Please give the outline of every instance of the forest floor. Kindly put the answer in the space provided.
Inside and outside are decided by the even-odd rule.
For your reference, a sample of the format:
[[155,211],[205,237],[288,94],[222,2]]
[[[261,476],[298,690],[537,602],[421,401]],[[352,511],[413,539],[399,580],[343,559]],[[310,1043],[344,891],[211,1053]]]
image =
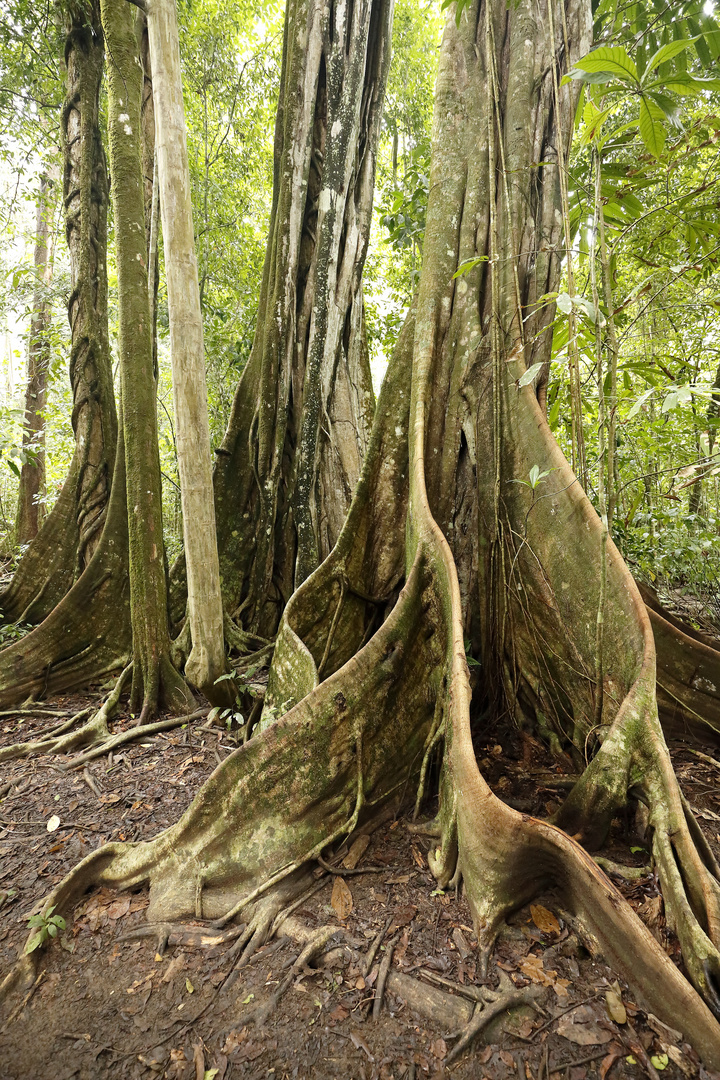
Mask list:
[[[469,987],[481,985],[470,913],[462,897],[438,890],[426,863],[430,840],[408,829],[409,817],[399,815],[374,831],[356,869],[381,867],[380,871],[318,877],[318,891],[292,914],[309,928],[336,924],[338,952],[329,967],[298,969],[289,988],[261,1026],[255,1010],[270,998],[302,948],[285,936],[269,942],[233,978],[229,944],[200,940],[172,944],[160,956],[156,937],[126,938],[144,924],[147,893],[91,892],[77,908],[66,930],[41,959],[37,984],[0,1028],[0,1080],[52,1080],[165,1077],[169,1080],[304,1080],[407,1080],[448,1075],[461,1080],[588,1080],[659,1075],[670,1078],[708,1077],[682,1036],[643,1011],[601,958],[590,956],[551,894],[515,915],[492,955],[487,982],[494,986],[501,971],[516,987],[537,986],[539,1012],[527,1005],[500,1016],[477,1043],[447,1067],[453,1044],[445,1013],[432,1019],[415,1012],[398,990],[402,974],[422,988],[440,987],[471,1007]],[[177,820],[204,779],[235,746],[225,731],[202,730],[196,725],[158,735],[73,771],[58,771],[58,759],[43,757],[3,764],[0,774],[0,975],[9,971],[27,937],[27,921],[41,900],[78,860],[105,841],[146,839]],[[545,815],[555,807],[568,780],[548,764],[537,745],[500,730],[477,750],[483,771],[498,794],[520,810]],[[673,751],[680,782],[716,854],[720,857],[720,769],[679,747]],[[636,882],[613,879],[675,961],[680,962],[676,942],[665,926],[656,879],[649,867]],[[0,745],[35,737],[57,720],[0,717]],[[632,821],[618,821],[604,856],[625,862]],[[394,941],[391,971],[379,1018],[372,1015],[381,964],[390,941]],[[630,840],[639,867],[650,860],[640,841]],[[383,941],[368,971],[365,966],[368,950],[380,933]],[[84,703],[64,698],[52,706],[74,710]],[[132,722],[122,711],[112,726],[116,732]]]

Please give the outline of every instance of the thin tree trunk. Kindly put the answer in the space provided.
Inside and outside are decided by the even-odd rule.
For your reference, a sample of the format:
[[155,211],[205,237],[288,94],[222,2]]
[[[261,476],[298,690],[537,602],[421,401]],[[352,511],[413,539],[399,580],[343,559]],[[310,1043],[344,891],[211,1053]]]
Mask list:
[[148,17],[149,46],[152,66],[158,166],[168,300],[175,423],[182,503],[184,548],[188,590],[188,611],[192,648],[184,669],[189,681],[211,698],[219,696],[215,681],[227,671],[224,646],[223,615],[212,484],[212,470],[203,333],[193,221],[175,0],[153,0]]
[[52,280],[54,246],[55,178],[46,170],[41,176],[36,208],[36,227],[34,261],[36,280],[28,355],[28,372],[22,445],[24,450],[30,452],[22,464],[19,488],[15,531],[17,543],[25,545],[35,538],[44,515],[41,499],[45,494],[45,424],[44,413],[47,397],[47,384],[50,355],[49,331],[52,314],[52,305],[48,294]]
[[63,198],[72,287],[67,309],[71,330],[70,378],[73,392],[72,421],[76,447],[62,491],[36,538],[24,556],[8,589],[0,596],[0,604],[6,618],[39,623],[50,613],[91,561],[103,530],[115,459],[117,425],[107,327],[107,212],[108,190],[106,165],[99,125],[99,98],[104,59],[104,46],[97,0],[88,8],[83,4],[71,4],[65,49],[67,91],[62,113],[64,156]]
[[119,347],[128,512],[130,591],[133,646],[133,683],[130,707],[141,710],[142,722],[156,711],[160,702],[179,709],[189,704],[190,694],[170,661],[162,523],[162,496],[156,417],[152,333],[146,260],[147,256],[141,154],[141,100],[143,77],[133,6],[116,0],[101,0],[101,12],[108,53],[108,121],[118,281],[119,317]]

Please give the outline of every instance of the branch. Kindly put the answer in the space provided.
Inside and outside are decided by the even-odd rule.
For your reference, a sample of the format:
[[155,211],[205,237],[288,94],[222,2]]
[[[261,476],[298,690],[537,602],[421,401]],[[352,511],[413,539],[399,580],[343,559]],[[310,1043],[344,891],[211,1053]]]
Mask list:
[[147,14],[147,5],[145,0],[129,0],[127,1],[137,7],[145,13]]

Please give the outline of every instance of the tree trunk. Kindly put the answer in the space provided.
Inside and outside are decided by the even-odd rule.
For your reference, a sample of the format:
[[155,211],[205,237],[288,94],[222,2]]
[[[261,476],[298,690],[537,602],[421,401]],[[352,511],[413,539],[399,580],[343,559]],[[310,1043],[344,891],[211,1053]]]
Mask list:
[[[605,652],[602,727],[595,730],[595,658],[601,546],[601,524],[548,429],[533,386],[516,385],[527,364],[548,359],[552,309],[533,310],[537,297],[556,290],[560,269],[559,189],[550,73],[559,56],[565,69],[590,45],[590,0],[470,1],[457,26],[452,8],[446,25],[437,88],[429,204],[415,328],[407,324],[383,388],[360,482],[339,540],[329,557],[292,596],[281,621],[265,702],[288,711],[278,721],[267,707],[255,737],[220,765],[180,821],[148,844],[111,844],[93,853],[50,894],[45,905],[68,905],[94,881],[128,888],[149,880],[152,921],[193,915],[227,921],[240,915],[258,939],[266,933],[274,915],[303,884],[303,867],[415,783],[419,806],[434,755],[441,754],[440,807],[429,864],[441,887],[463,880],[484,962],[506,915],[549,886],[555,888],[593,949],[602,950],[653,1014],[681,1029],[711,1069],[720,1068],[720,1024],[581,845],[601,842],[612,817],[635,793],[648,809],[651,840],[669,924],[676,930],[691,980],[717,1013],[720,870],[677,786],[656,714],[654,641],[640,596],[613,543],[606,543]],[[519,727],[540,733],[557,754],[571,754],[583,771],[554,824],[515,812],[494,795],[479,771],[473,747],[489,720],[509,712]],[[578,87],[563,87],[561,133],[568,144]],[[482,662],[473,692],[465,652],[466,639]],[[468,274],[453,277],[466,260],[480,260]]]
[[[227,611],[253,633],[273,634],[292,589],[328,554],[339,535],[365,452],[374,404],[365,337],[361,279],[370,228],[376,153],[390,52],[393,0],[332,0],[291,0],[287,5],[280,98],[276,122],[273,206],[253,351],[237,390],[226,435],[216,455],[215,494],[223,598]],[[176,619],[182,614],[182,594],[172,610]]]
[[212,699],[218,697],[217,679],[227,672],[224,647],[223,616],[212,482],[211,457],[203,333],[194,234],[175,0],[153,0],[148,17],[149,44],[153,76],[153,94],[157,139],[157,161],[161,203],[168,302],[175,421],[182,504],[184,548],[188,591],[188,613],[192,648],[184,669],[188,680]]
[[128,517],[130,597],[133,650],[133,683],[130,708],[141,710],[141,723],[154,713],[161,701],[170,707],[184,708],[192,699],[170,660],[162,520],[161,478],[157,437],[151,313],[149,300],[140,133],[143,75],[133,7],[117,0],[101,0],[102,23],[108,50],[108,120],[119,300],[119,348]]
[[47,294],[52,281],[54,241],[53,222],[56,199],[53,191],[55,180],[47,171],[42,174],[36,208],[36,225],[34,263],[36,279],[28,356],[28,372],[22,445],[31,454],[22,462],[15,529],[17,544],[26,545],[35,538],[44,515],[41,500],[45,494],[45,429],[44,412],[47,396],[47,382],[50,357],[50,344],[48,338],[53,307]]
[[69,472],[57,501],[0,600],[4,617],[39,624],[53,609],[92,560],[105,521],[117,440],[117,425],[107,327],[107,280],[106,249],[108,189],[105,160],[99,126],[99,102],[104,49],[97,2],[88,9],[82,4],[70,4],[66,45],[67,91],[62,113],[64,153],[63,193],[67,242],[70,255],[72,289],[67,308],[71,331],[70,377],[73,391],[73,423],[76,445]]

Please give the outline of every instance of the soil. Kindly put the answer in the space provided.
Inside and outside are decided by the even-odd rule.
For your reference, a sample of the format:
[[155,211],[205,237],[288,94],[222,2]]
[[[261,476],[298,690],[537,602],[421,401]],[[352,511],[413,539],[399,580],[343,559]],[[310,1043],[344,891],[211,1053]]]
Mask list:
[[[119,1077],[179,1080],[301,1079],[404,1080],[448,1075],[461,1080],[578,1080],[661,1075],[668,1078],[709,1077],[682,1036],[646,1014],[599,956],[591,956],[551,893],[516,913],[492,954],[486,981],[482,978],[470,913],[462,895],[439,891],[427,867],[428,838],[410,829],[409,811],[388,820],[373,832],[353,875],[316,871],[318,891],[292,914],[309,929],[330,925],[336,929],[316,967],[297,968],[288,989],[262,1023],[258,1010],[276,991],[303,947],[287,936],[268,941],[243,969],[233,969],[232,940],[213,944],[214,928],[191,922],[163,948],[156,937],[131,937],[145,927],[146,893],[91,892],[41,958],[32,993],[14,1001],[0,1033],[0,1080],[102,1080]],[[228,731],[204,729],[199,723],[124,746],[114,758],[101,758],[75,771],[59,771],[59,758],[41,757],[3,765],[0,780],[0,975],[9,970],[26,940],[28,920],[46,894],[78,860],[106,841],[146,839],[177,820],[204,779],[236,745]],[[496,986],[499,975],[518,987],[537,987],[537,1009],[526,1005],[502,1014],[466,1053],[447,1066],[455,1035],[441,1021],[413,1011],[391,978],[377,1019],[372,1011],[383,957],[394,940],[391,970],[466,1000],[479,985]],[[520,809],[544,816],[555,808],[569,780],[532,740],[521,742],[512,731],[498,731],[477,749],[481,767],[500,796]],[[664,924],[661,899],[646,851],[630,820],[618,820],[604,856],[617,861],[645,868],[636,882],[613,878],[675,961],[681,963],[677,943]],[[683,748],[673,750],[680,781],[716,854],[720,857],[720,767]],[[0,716],[0,744],[37,737],[58,719]],[[382,943],[369,970],[365,966],[370,945],[382,933]],[[65,698],[51,707],[73,711],[88,703]],[[329,856],[341,871],[348,845]],[[123,712],[113,724],[115,732],[133,723]]]

